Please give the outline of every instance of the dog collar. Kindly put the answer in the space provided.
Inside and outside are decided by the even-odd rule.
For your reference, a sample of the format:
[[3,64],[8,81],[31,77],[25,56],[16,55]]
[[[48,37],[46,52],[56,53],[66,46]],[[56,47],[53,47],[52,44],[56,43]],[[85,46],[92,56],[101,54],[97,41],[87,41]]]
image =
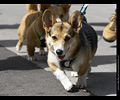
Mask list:
[[75,58],[71,60],[67,60],[59,61],[60,66],[63,68],[72,68],[72,65],[78,57]]

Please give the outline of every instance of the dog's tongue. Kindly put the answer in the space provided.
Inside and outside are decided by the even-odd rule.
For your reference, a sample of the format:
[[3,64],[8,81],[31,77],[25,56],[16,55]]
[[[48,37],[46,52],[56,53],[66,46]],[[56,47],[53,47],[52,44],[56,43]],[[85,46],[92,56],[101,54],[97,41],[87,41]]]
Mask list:
[[58,60],[61,61],[63,60],[65,56],[57,56]]

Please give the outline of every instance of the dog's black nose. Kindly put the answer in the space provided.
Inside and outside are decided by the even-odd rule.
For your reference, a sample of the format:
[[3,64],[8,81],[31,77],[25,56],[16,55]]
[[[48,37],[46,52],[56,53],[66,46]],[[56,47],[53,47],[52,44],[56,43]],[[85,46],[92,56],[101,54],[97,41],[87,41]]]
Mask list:
[[57,50],[56,51],[57,55],[60,55],[58,56],[62,55],[63,51],[64,50],[59,49]]

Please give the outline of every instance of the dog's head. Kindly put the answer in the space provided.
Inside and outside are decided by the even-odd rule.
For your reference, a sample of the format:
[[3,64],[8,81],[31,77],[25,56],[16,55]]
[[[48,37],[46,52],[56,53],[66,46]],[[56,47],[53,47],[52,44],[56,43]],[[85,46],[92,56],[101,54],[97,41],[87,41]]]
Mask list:
[[64,18],[67,13],[69,10],[71,6],[71,4],[61,4],[58,6],[51,6],[51,4],[41,4],[41,11],[43,14],[45,10],[48,9],[51,11],[55,19],[60,18],[62,21],[65,20]]
[[78,35],[80,28],[81,30],[81,15],[79,11],[75,11],[70,18],[68,22],[63,22],[61,21],[57,22],[54,20],[54,16],[50,10],[46,10],[44,13],[42,18],[43,22],[43,26],[46,32],[46,42],[49,50],[51,50],[57,57],[59,61],[61,61],[68,57],[68,55],[72,54],[73,51],[77,49],[77,43],[79,44],[80,42],[79,37],[79,33]]

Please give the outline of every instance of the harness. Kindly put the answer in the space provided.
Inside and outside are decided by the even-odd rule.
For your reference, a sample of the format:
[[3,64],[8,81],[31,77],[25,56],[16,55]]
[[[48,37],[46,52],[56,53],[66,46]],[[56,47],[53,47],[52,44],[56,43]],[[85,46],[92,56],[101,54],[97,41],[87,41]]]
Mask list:
[[36,31],[35,27],[35,23],[38,19],[40,17],[37,17],[33,22],[32,24],[34,24],[33,27],[33,31],[36,36],[38,39],[40,43],[40,47],[46,47],[45,40],[44,36],[40,37],[38,33]]

